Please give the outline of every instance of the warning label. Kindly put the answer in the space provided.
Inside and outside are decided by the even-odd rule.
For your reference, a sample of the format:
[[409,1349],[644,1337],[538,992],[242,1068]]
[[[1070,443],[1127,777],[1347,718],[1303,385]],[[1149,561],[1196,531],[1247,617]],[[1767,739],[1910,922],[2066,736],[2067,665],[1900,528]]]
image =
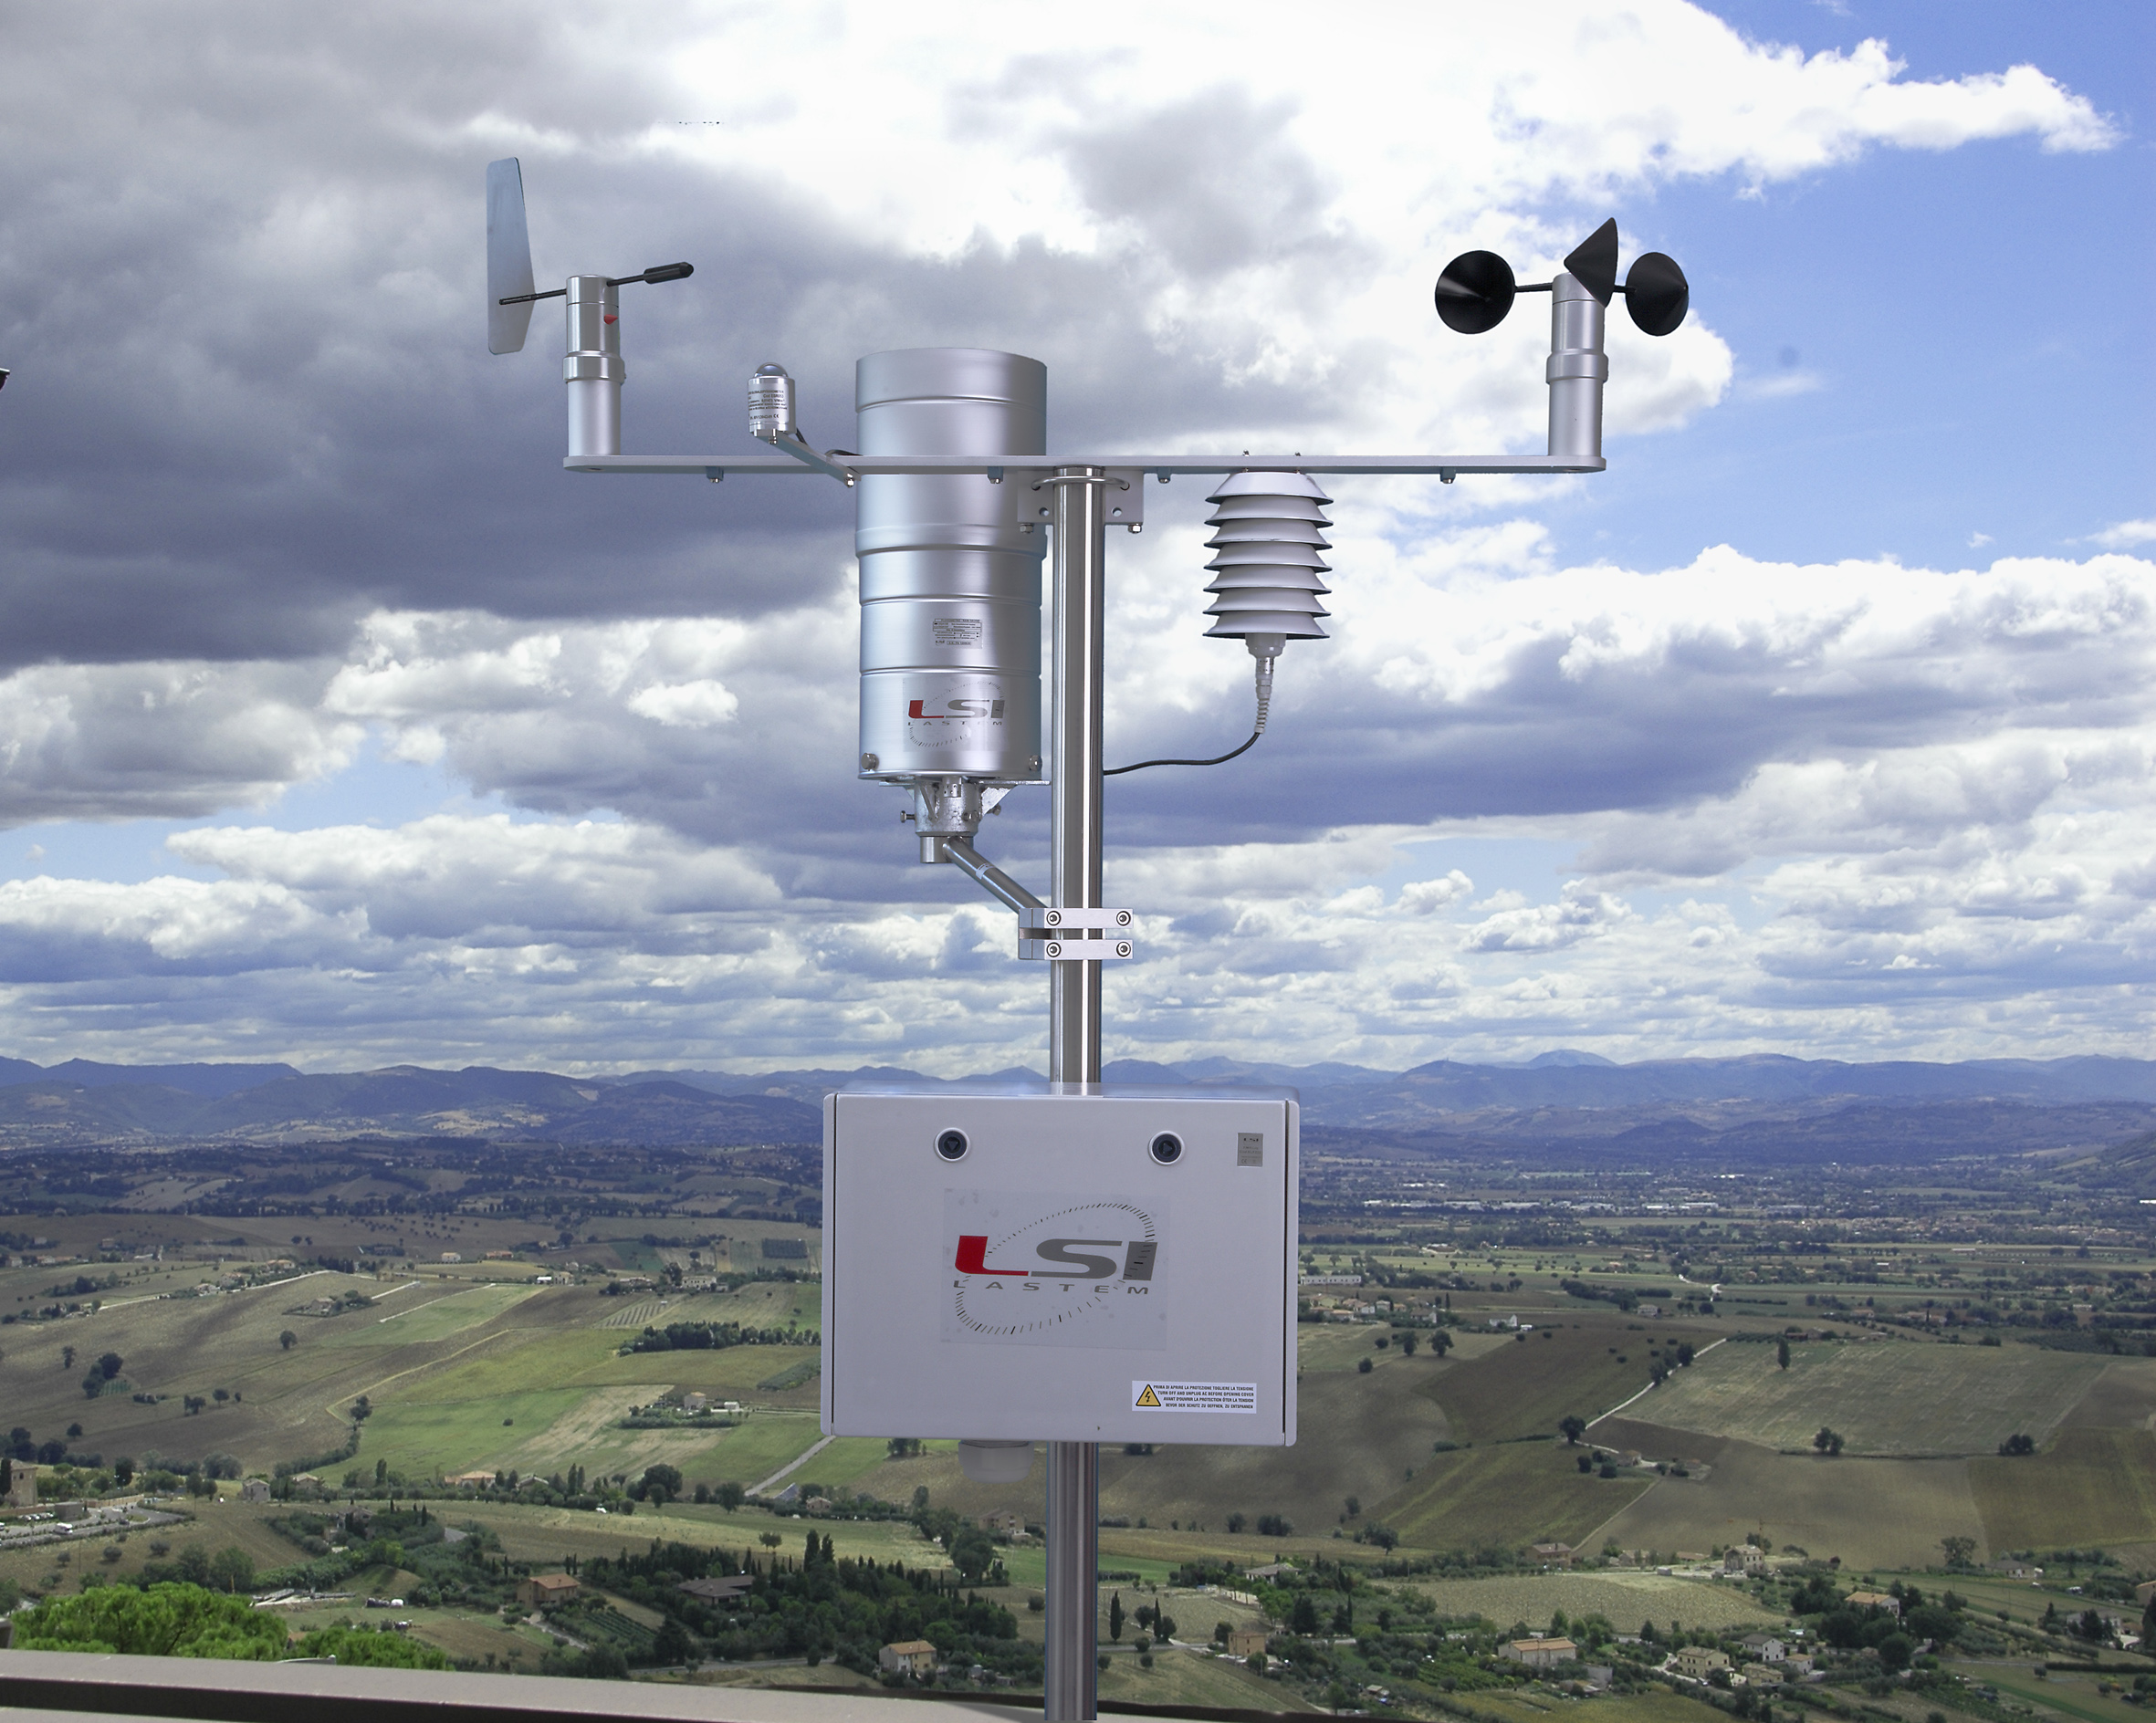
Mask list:
[[1132,1409],[1156,1409],[1177,1412],[1254,1415],[1258,1412],[1257,1386],[1254,1383],[1172,1382],[1156,1380],[1132,1382]]

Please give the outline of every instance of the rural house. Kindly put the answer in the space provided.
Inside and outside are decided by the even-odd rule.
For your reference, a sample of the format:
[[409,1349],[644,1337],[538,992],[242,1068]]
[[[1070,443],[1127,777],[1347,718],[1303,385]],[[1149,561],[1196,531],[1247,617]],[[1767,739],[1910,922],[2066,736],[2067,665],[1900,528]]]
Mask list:
[[1900,1615],[1900,1601],[1890,1594],[1874,1592],[1860,1591],[1850,1593],[1846,1601],[1851,1608],[1860,1610],[1875,1608],[1879,1609],[1897,1618]]
[[1577,1660],[1577,1646],[1571,1639],[1561,1637],[1544,1637],[1511,1642],[1502,1649],[1501,1655],[1505,1658],[1534,1667],[1544,1667]]
[[1732,1546],[1726,1552],[1723,1561],[1724,1574],[1755,1577],[1765,1572],[1767,1564],[1764,1552],[1753,1545]]
[[545,1608],[564,1603],[580,1595],[581,1586],[576,1579],[565,1573],[550,1573],[532,1576],[519,1582],[517,1591],[518,1602],[536,1607]]
[[1251,1655],[1265,1653],[1268,1635],[1262,1628],[1231,1628],[1226,1637],[1226,1651],[1230,1655],[1246,1658]]
[[1773,1635],[1762,1633],[1746,1634],[1740,1642],[1755,1661],[1770,1665],[1781,1663],[1787,1655],[1787,1648],[1784,1641]]
[[1777,1686],[1783,1684],[1784,1676],[1780,1669],[1765,1663],[1753,1661],[1743,1666],[1738,1674],[1748,1685],[1761,1686]]
[[1575,1553],[1572,1546],[1560,1541],[1533,1544],[1532,1551],[1533,1556],[1545,1566],[1568,1567],[1572,1565]]
[[706,1602],[718,1603],[734,1601],[744,1595],[754,1586],[754,1576],[747,1573],[691,1580],[681,1582],[677,1588],[683,1593]]
[[1704,1681],[1716,1671],[1728,1671],[1731,1667],[1731,1660],[1728,1655],[1715,1648],[1701,1646],[1687,1646],[1677,1651],[1670,1659],[1669,1666],[1678,1674],[1691,1679]]
[[923,1678],[934,1675],[937,1655],[933,1645],[924,1639],[889,1644],[883,1646],[878,1655],[879,1666],[885,1672],[907,1674]]

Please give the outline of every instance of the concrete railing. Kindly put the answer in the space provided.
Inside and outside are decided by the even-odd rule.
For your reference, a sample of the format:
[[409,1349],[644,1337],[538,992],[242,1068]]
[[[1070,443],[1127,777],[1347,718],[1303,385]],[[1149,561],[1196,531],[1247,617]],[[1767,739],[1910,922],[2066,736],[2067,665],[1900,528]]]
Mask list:
[[[0,1650],[0,1709],[12,1723],[67,1723],[67,1714],[95,1713],[117,1718],[190,1719],[196,1723],[1013,1723],[1038,1713],[1040,1699],[877,1690],[805,1693],[701,1685],[340,1666],[316,1662],[262,1663],[45,1651]],[[1192,1707],[1152,1707],[1106,1702],[1098,1708],[1106,1714],[1202,1719],[1211,1723],[1275,1723],[1272,1713]]]

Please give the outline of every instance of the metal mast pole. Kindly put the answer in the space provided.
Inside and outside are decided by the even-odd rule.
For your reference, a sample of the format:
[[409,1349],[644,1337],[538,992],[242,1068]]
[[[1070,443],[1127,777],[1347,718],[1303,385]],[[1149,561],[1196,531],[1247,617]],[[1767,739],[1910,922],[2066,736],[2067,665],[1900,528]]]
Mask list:
[[[1053,601],[1052,778],[1052,903],[1058,907],[1097,908],[1103,905],[1103,751],[1104,559],[1104,469],[1065,466],[1046,482],[1053,487],[1052,574]],[[1096,1716],[1098,1445],[1052,1441],[1047,1445],[1045,1667],[1043,1716],[1047,1723],[1087,1723]],[[1102,1066],[1101,964],[1064,961],[1051,964],[1050,1081],[1055,1084],[1098,1085]]]

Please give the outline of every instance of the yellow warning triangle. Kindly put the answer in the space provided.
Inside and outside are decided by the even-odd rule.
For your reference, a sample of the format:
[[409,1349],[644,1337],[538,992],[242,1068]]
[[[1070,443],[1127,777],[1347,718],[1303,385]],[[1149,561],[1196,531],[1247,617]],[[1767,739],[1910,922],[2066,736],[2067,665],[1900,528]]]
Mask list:
[[1135,1403],[1136,1406],[1158,1408],[1162,1405],[1152,1386],[1147,1384]]

